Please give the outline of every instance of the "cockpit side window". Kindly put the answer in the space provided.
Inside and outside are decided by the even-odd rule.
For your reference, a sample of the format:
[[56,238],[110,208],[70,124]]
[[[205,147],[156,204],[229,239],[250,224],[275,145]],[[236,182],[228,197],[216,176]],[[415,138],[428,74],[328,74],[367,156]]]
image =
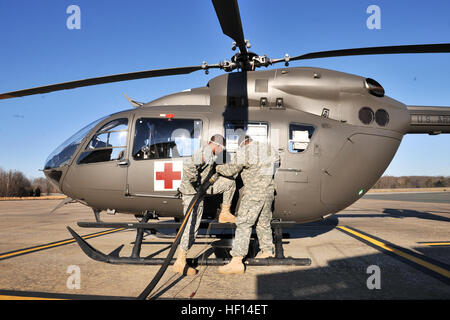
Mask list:
[[106,116],[93,122],[86,126],[68,139],[62,144],[54,151],[50,155],[47,159],[44,168],[45,170],[55,168],[57,168],[69,163],[70,160],[82,141],[95,126],[106,118]]
[[308,124],[299,124],[291,123],[289,126],[289,151],[292,153],[301,153],[305,151],[308,147],[313,136],[315,131],[315,126]]
[[171,158],[186,157],[192,156],[196,150],[200,149],[202,128],[202,121],[193,119],[154,118],[141,118],[136,121],[136,125],[133,149],[132,155],[134,160],[165,159]]
[[78,159],[77,164],[85,164],[121,160],[125,154],[128,132],[128,118],[119,118],[108,123],[98,130],[89,143],[84,151]]

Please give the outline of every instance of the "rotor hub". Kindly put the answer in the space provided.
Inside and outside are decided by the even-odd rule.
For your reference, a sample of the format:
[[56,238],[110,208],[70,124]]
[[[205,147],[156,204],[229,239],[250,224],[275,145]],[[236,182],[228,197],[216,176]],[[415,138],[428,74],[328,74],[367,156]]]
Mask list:
[[239,69],[243,71],[253,71],[257,68],[262,67],[267,67],[272,64],[272,60],[265,55],[261,56],[253,52],[247,51],[243,53],[240,52],[231,57],[230,61],[225,60],[219,63],[219,68],[227,72],[230,72],[236,69]]

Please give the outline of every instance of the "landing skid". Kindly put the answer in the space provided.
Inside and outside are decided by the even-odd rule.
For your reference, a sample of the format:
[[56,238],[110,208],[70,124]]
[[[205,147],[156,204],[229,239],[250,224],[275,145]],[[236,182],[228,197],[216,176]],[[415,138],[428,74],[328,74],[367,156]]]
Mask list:
[[[165,258],[155,258],[163,249],[144,258],[140,254],[144,232],[149,231],[155,232],[162,229],[179,229],[182,224],[178,222],[148,223],[148,217],[144,217],[139,223],[119,223],[97,222],[78,222],[78,226],[86,228],[113,228],[136,229],[137,233],[132,252],[131,257],[120,257],[120,252],[124,245],[119,247],[109,254],[105,254],[94,248],[88,243],[72,229],[68,226],[67,228],[80,247],[87,256],[94,260],[107,263],[114,264],[151,265],[163,265]],[[275,252],[275,258],[258,259],[251,257],[245,258],[245,264],[251,266],[280,266],[282,265],[307,266],[311,264],[310,258],[297,258],[285,257],[282,243],[283,237],[282,228],[291,228],[295,226],[295,222],[273,221],[271,224],[273,229]],[[228,258],[205,258],[202,254],[199,257],[186,260],[191,266],[195,267],[199,265],[218,266],[226,264],[231,260]],[[232,229],[236,228],[235,224],[212,222],[204,223],[199,228],[218,229]],[[170,264],[174,263],[176,259],[171,259]]]

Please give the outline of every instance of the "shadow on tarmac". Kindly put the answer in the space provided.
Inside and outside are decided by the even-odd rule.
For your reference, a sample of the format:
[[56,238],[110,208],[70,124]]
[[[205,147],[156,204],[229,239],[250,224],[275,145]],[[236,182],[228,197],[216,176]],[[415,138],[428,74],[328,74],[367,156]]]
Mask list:
[[[314,300],[329,299],[335,300],[348,299],[377,299],[381,300],[388,299],[425,299],[448,300],[450,296],[450,286],[428,269],[403,261],[400,257],[394,257],[381,253],[372,254],[329,261],[328,266],[312,268],[308,267],[303,269],[290,272],[274,273],[257,276],[257,293],[258,299],[289,300],[310,299]],[[367,283],[374,284],[374,272],[367,269],[371,265],[379,266],[380,289],[369,289]],[[421,252],[428,256],[438,256],[437,252],[438,248],[420,248]]]
[[[425,211],[420,211],[405,209],[385,208],[382,213],[370,214],[363,214],[365,213],[357,214],[351,214],[353,213],[345,214],[336,214],[337,217],[342,218],[381,218],[385,217],[394,218],[415,218],[429,220],[450,222],[450,218],[445,217],[435,214],[430,213]],[[362,210],[356,210],[359,211],[364,211]]]

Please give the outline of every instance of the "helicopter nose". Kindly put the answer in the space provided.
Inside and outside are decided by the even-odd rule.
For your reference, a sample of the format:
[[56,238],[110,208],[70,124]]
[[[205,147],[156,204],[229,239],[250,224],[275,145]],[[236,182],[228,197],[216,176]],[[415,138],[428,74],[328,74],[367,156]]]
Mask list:
[[61,190],[61,179],[63,172],[60,170],[52,169],[50,170],[44,170],[44,173],[48,181],[59,190]]

